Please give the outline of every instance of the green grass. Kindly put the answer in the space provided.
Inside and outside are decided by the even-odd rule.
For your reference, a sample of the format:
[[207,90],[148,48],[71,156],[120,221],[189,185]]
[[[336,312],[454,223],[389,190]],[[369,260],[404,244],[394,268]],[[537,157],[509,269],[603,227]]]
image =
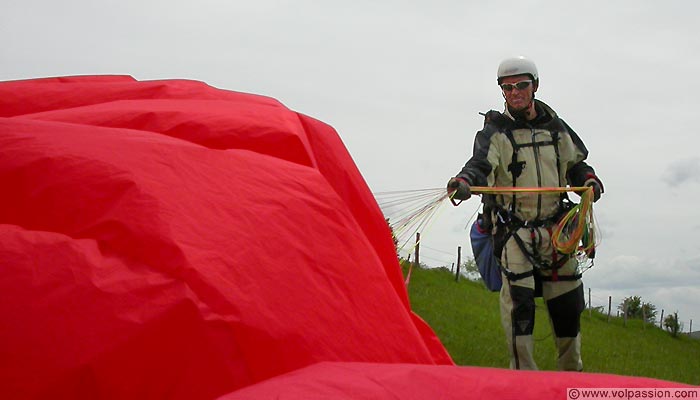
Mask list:
[[[479,282],[472,282],[462,278],[457,283],[453,274],[445,268],[435,269],[414,268],[408,289],[413,310],[430,324],[457,364],[504,368],[508,368],[508,357],[505,338],[500,322],[498,293],[490,292]],[[622,319],[613,317],[609,323],[606,315],[586,310],[582,317],[582,351],[585,371],[648,377],[700,385],[700,340],[691,339],[684,335],[674,339],[668,332],[648,324],[644,328],[640,320],[628,320],[625,328]],[[546,309],[541,299],[537,299],[535,338],[535,358],[539,368],[543,370],[556,370],[556,352]]]

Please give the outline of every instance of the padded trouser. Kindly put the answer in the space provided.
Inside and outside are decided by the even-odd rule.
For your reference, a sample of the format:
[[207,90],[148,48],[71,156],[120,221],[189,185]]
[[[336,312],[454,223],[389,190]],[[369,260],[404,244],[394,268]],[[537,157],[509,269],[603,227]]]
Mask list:
[[[555,282],[546,281],[542,282],[542,295],[546,303],[558,353],[558,370],[579,371],[583,369],[580,347],[580,315],[585,306],[582,281],[578,280],[560,280]],[[511,282],[503,275],[503,284],[500,295],[501,318],[511,356],[510,365],[511,369],[538,369],[533,357],[533,334],[535,318],[535,278],[531,276]],[[501,259],[502,264],[515,274],[534,270],[531,262],[527,259],[512,236],[505,245]],[[552,248],[549,234],[545,228],[534,228],[535,243],[542,259],[551,262]],[[559,276],[570,276],[576,273],[576,260],[571,259],[557,271]],[[522,228],[517,233],[526,245],[528,251],[532,251],[531,229]],[[542,276],[552,276],[548,271],[542,271]]]

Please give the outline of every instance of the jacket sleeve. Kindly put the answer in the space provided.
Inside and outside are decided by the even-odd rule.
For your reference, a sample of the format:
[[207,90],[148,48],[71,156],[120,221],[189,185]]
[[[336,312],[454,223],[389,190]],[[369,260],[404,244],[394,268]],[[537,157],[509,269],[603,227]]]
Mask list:
[[603,184],[597,176],[593,167],[584,162],[588,155],[588,151],[583,142],[572,128],[562,120],[562,121],[566,128],[576,149],[576,152],[580,160],[574,163],[567,171],[567,179],[572,186],[585,186],[591,179],[597,181],[599,185],[603,188]]
[[494,167],[489,159],[489,151],[492,144],[491,141],[494,131],[486,127],[482,130],[477,132],[474,143],[472,156],[457,175],[457,177],[466,179],[469,184],[473,186],[488,186],[489,176],[492,174]]

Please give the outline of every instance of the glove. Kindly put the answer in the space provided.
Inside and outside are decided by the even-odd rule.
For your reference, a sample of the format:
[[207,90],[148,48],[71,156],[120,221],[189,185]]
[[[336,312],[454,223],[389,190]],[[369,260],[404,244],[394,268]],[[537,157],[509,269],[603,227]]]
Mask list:
[[462,200],[466,200],[471,197],[471,193],[470,188],[468,183],[465,179],[453,177],[448,181],[447,188],[448,193],[453,193],[451,192],[456,191],[452,199]]
[[591,176],[590,178],[585,181],[584,186],[588,186],[592,187],[594,196],[593,198],[593,202],[597,202],[600,198],[602,193],[604,193],[604,190],[602,185],[599,179],[595,176]]

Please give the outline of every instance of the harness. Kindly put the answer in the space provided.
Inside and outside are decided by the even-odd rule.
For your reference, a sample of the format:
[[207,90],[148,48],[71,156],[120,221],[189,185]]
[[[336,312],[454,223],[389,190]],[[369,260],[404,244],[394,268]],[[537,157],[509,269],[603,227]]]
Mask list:
[[[552,217],[543,219],[539,218],[542,197],[538,194],[537,219],[529,221],[522,220],[516,216],[515,210],[516,204],[516,196],[514,192],[509,209],[499,206],[493,197],[485,198],[484,214],[489,215],[493,213],[495,217],[496,232],[494,236],[494,252],[499,259],[506,242],[512,237],[526,258],[533,266],[533,270],[521,273],[514,273],[502,264],[500,268],[509,281],[516,281],[532,276],[541,281],[573,281],[582,278],[582,273],[560,276],[557,271],[570,260],[573,255],[560,253],[554,249],[551,255],[552,262],[545,261],[537,250],[542,239],[538,228],[546,228],[551,238],[553,226],[573,205],[565,192],[560,196],[559,211]],[[558,131],[551,131],[551,139],[539,142],[534,140],[526,143],[517,143],[510,128],[502,127],[504,133],[512,146],[513,150],[511,161],[507,168],[513,177],[512,186],[517,188],[517,181],[523,171],[526,161],[519,161],[518,152],[524,148],[532,147],[537,156],[539,147],[548,146],[553,146],[556,157],[557,176],[561,177],[560,164],[559,143],[560,137]],[[532,252],[528,251],[525,241],[516,233],[521,229],[528,229]],[[498,113],[498,117],[504,118],[500,113],[493,111],[486,114],[487,121],[495,119],[493,113]],[[546,276],[540,273],[542,271],[551,271],[551,276]]]
[[[567,203],[556,216],[542,220],[526,221],[521,220],[509,212],[504,214],[502,209],[495,210],[497,233],[494,237],[494,252],[499,259],[506,242],[512,237],[525,257],[533,266],[533,270],[521,273],[516,273],[509,270],[505,265],[501,264],[501,270],[510,281],[515,281],[533,276],[543,281],[571,281],[580,279],[583,275],[579,273],[572,275],[559,275],[557,271],[571,259],[572,255],[563,254],[553,249],[551,256],[552,262],[545,261],[537,250],[542,240],[538,228],[546,228],[551,239],[552,233],[552,227],[566,211],[570,207]],[[527,229],[530,233],[529,238],[533,252],[529,251],[523,238],[516,233],[521,229]],[[551,276],[542,275],[539,271],[551,271]]]

